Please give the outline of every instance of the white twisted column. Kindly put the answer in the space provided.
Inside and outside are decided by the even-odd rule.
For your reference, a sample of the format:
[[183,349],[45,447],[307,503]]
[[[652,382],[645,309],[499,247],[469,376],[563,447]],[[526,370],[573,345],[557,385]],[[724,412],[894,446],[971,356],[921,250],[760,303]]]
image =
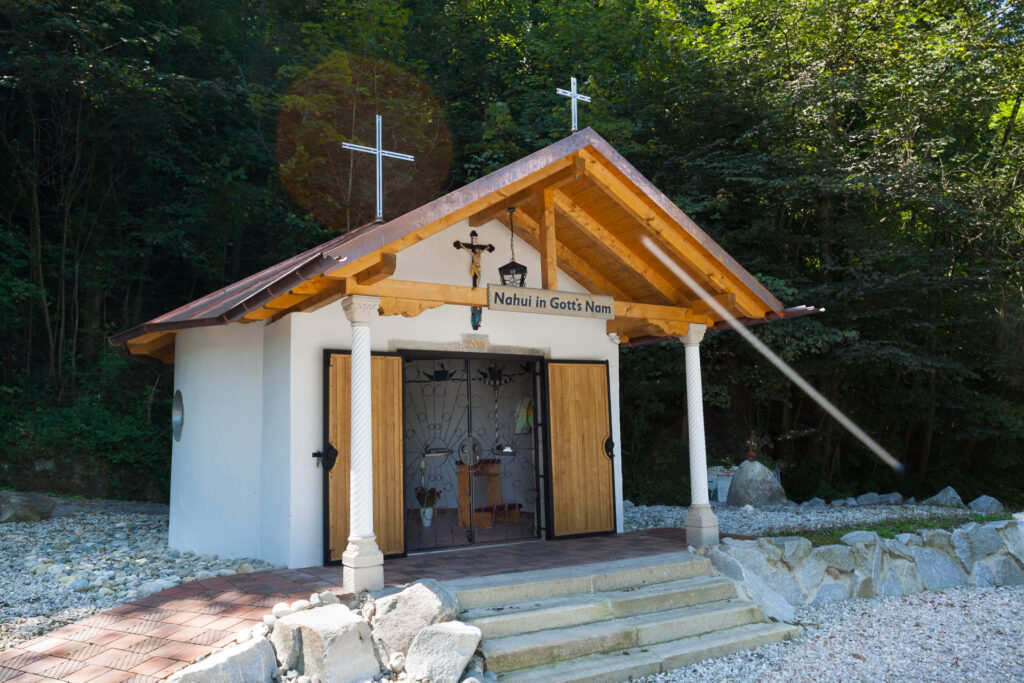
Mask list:
[[718,521],[709,505],[701,375],[699,345],[706,331],[706,325],[691,323],[686,336],[682,339],[684,347],[686,375],[691,491],[691,504],[686,521],[686,536],[688,545],[696,547],[717,545],[719,541]]
[[383,556],[376,543],[373,526],[372,386],[370,322],[377,314],[379,298],[363,296],[347,296],[342,302],[345,313],[351,324],[351,392],[350,453],[350,532],[348,545],[342,556],[344,588],[356,594],[365,590],[377,590],[383,587]]

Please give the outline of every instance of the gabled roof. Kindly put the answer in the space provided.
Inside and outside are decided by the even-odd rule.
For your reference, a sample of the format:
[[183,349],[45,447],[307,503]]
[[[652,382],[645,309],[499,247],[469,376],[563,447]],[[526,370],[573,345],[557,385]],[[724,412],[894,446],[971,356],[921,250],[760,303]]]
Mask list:
[[[394,299],[399,307],[424,296],[417,289],[388,279],[394,271],[396,253],[466,218],[474,226],[496,219],[507,223],[507,206],[516,206],[516,233],[544,255],[554,246],[551,262],[591,291],[615,297],[617,320],[609,321],[609,331],[619,333],[625,341],[674,336],[688,321],[716,325],[722,321],[677,277],[642,245],[645,237],[655,241],[674,261],[740,319],[753,323],[807,312],[786,308],[594,130],[587,128],[389,222],[365,225],[109,339],[131,354],[173,363],[173,334],[185,328],[274,319],[292,312],[312,309],[348,293],[369,293]],[[447,287],[445,297],[422,302],[412,313],[443,303],[477,305],[485,290]],[[555,241],[546,241],[548,226],[554,226]]]

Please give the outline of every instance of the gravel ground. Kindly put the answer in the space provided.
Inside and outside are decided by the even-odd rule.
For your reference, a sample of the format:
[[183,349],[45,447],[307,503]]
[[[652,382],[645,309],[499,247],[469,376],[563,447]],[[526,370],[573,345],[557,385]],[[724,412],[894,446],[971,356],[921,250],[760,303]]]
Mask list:
[[[920,505],[872,505],[852,507],[843,506],[779,507],[746,510],[727,506],[720,503],[711,503],[719,522],[720,533],[755,536],[770,536],[795,531],[877,524],[882,521],[900,519],[924,519],[954,515],[968,516],[968,510],[943,507]],[[688,508],[659,505],[651,506],[633,506],[626,504],[624,512],[624,526],[627,531],[658,527],[684,527]]]
[[884,682],[904,683],[962,681],[1001,683],[1024,680],[1024,586],[989,588],[966,586],[939,593],[928,592],[897,598],[860,599],[824,606],[797,609],[797,624],[803,628],[798,638],[642,679],[648,683],[715,682]]
[[158,504],[60,499],[56,502],[53,518],[39,522],[5,523],[0,527],[0,651],[20,642],[144,595],[195,579],[271,569],[267,563],[248,558],[228,559],[169,550],[167,546],[167,507]]

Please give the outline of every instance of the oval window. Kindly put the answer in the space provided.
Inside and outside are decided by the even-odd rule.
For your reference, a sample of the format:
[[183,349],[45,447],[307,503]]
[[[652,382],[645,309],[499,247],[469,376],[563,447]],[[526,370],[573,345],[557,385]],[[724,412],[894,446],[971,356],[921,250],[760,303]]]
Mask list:
[[176,390],[172,402],[172,431],[175,441],[180,441],[184,420],[184,413],[183,398],[180,390]]

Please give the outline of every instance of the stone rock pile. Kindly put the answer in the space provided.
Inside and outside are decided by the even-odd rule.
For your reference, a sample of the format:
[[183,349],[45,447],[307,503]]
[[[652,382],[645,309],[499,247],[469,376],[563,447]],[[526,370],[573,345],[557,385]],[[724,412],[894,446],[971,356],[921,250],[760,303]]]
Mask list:
[[482,635],[477,627],[454,620],[459,608],[455,596],[434,580],[424,579],[401,590],[344,604],[331,592],[313,593],[308,600],[276,604],[261,624],[239,636],[239,644],[212,655],[171,676],[170,683],[210,683],[235,680],[256,683],[292,681],[299,683],[363,683],[367,681],[431,681],[435,683],[483,682],[496,680],[492,672],[484,672],[483,659],[475,655]]
[[33,522],[48,519],[52,516],[55,503],[53,498],[34,493],[7,491],[0,491],[0,523],[11,522]]
[[720,547],[709,551],[708,555],[717,570],[731,578],[745,582],[752,597],[760,603],[768,615],[779,620],[792,619],[794,606],[823,604],[859,597],[886,597],[906,595],[926,590],[935,591],[966,584],[986,587],[1024,584],[1024,522],[1014,519],[977,524],[970,523],[951,532],[931,529],[897,535],[895,539],[882,539],[875,532],[855,531],[842,536],[842,544],[813,547],[809,540],[795,536],[745,540],[725,539]]

